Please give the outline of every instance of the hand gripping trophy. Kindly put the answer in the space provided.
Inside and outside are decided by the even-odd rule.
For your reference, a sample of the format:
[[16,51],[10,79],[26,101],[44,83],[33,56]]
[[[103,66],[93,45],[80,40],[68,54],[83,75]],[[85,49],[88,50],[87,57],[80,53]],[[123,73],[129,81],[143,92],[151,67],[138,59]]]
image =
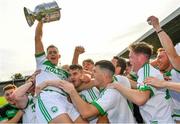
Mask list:
[[59,8],[57,3],[54,0],[53,2],[45,3],[40,4],[35,7],[34,12],[33,12],[25,7],[24,8],[24,12],[27,22],[30,27],[33,25],[35,20],[42,21],[44,23],[55,21],[60,19],[61,15],[60,12],[61,8]]

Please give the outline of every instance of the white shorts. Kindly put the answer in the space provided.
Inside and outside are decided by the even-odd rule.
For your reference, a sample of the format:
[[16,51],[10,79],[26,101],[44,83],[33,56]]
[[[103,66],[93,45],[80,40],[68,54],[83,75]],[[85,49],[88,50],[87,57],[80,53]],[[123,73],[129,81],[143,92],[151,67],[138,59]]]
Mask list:
[[[22,122],[25,123],[36,123],[37,122],[36,119],[37,119],[35,114],[37,113],[30,111],[29,112],[26,108],[22,117]],[[28,107],[28,109],[29,109],[29,108]]]
[[72,120],[73,121],[75,121],[80,115],[72,104],[69,102],[68,101],[66,96],[64,96],[61,94],[54,91],[43,91],[39,94],[38,98],[36,102],[36,115],[38,123],[47,123],[51,121],[53,119],[62,114],[63,114],[67,113]]
[[172,116],[174,120],[179,121],[180,121],[180,102],[179,102],[176,100],[172,98]]

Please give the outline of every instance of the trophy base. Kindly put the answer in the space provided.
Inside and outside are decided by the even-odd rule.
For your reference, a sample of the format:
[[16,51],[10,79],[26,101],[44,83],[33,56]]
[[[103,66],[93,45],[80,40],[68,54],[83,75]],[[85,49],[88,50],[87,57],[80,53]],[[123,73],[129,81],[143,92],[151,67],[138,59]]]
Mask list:
[[34,24],[35,18],[33,14],[33,12],[32,12],[28,9],[25,7],[24,8],[24,12],[26,19],[27,22],[30,27]]

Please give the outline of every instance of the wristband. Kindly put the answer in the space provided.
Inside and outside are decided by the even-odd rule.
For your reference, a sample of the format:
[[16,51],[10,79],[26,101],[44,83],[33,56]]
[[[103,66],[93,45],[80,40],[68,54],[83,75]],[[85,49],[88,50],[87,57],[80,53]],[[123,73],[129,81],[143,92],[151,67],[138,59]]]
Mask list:
[[162,29],[158,31],[157,34],[161,33],[161,32],[165,30]]

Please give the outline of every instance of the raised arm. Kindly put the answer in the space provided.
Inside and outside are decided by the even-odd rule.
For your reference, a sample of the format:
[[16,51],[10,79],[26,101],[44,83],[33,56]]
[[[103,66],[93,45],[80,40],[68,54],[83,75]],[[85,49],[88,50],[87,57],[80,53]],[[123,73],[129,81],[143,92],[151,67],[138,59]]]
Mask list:
[[72,63],[73,64],[78,64],[79,55],[85,52],[84,48],[81,46],[76,46],[74,52]]
[[177,55],[179,54],[177,54],[172,41],[165,31],[161,28],[158,18],[154,16],[150,16],[148,19],[149,24],[153,26],[154,30],[156,31],[160,41],[167,54],[169,59],[170,59],[171,63],[175,69],[180,70],[180,56]]
[[43,45],[42,40],[43,30],[42,32],[43,27],[43,23],[41,21],[39,22],[38,22],[35,33],[35,54],[40,54],[44,52],[44,48]]

